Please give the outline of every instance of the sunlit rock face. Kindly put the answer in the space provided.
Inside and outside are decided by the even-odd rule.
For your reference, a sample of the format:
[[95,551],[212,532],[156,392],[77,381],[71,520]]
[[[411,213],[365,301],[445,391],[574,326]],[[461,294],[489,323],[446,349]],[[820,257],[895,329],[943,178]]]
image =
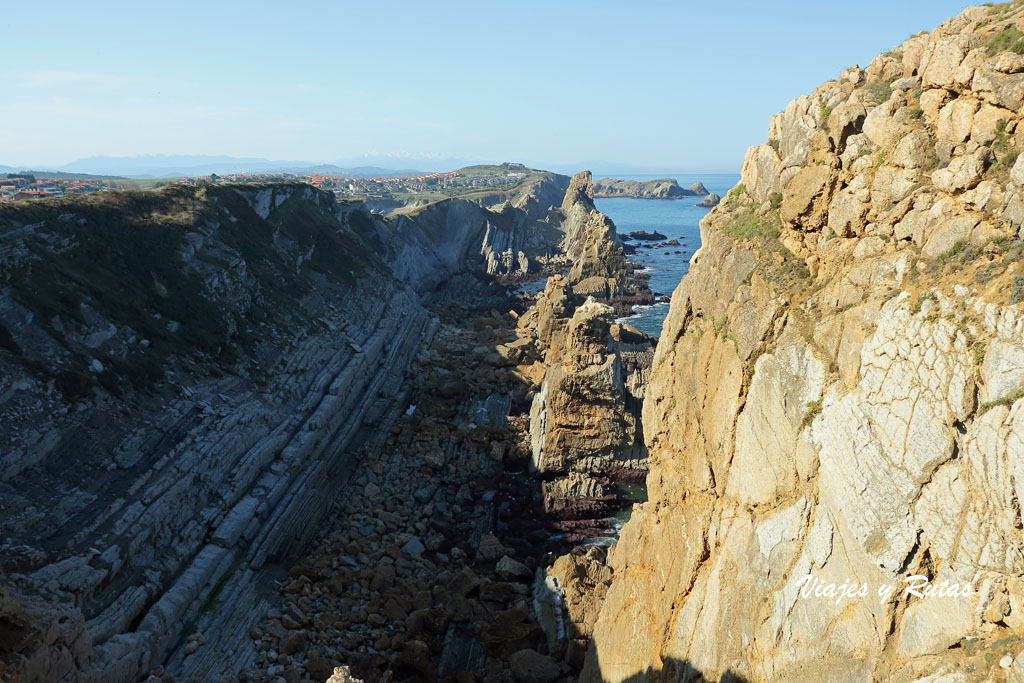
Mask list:
[[[637,508],[609,557],[614,576],[594,628],[583,680],[619,681],[638,675],[680,681],[698,673],[711,681],[731,673],[745,680],[915,680],[935,674],[972,670],[1002,679],[1006,668],[1024,667],[1024,589],[1020,500],[1024,479],[1024,275],[1020,270],[1024,170],[1016,151],[1023,149],[1024,58],[1007,49],[1024,22],[1023,7],[1012,5],[974,8],[798,99],[771,120],[768,143],[749,149],[740,183],[702,223],[702,247],[672,299],[644,401],[643,430],[650,452],[649,501]],[[917,575],[932,589],[909,593],[907,578]]]

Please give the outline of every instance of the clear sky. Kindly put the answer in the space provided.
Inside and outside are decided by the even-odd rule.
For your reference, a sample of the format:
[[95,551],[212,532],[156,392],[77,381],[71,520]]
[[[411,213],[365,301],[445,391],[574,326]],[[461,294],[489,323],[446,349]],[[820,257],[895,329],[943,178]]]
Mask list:
[[815,0],[764,2],[527,1],[419,2],[312,0],[300,3],[262,1],[89,2],[54,0],[44,3],[4,1],[0,19],[0,165],[55,166],[91,155],[210,154],[328,162],[372,156],[395,156],[393,167],[428,167],[425,157],[558,164],[605,160],[655,170],[737,172],[745,149],[766,140],[769,116],[855,62],[862,66],[916,32],[931,29],[964,8],[961,0]]

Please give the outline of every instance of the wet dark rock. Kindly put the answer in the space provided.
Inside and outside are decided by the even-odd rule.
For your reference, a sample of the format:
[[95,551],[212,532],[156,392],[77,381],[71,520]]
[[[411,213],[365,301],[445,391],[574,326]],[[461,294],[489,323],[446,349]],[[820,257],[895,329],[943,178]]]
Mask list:
[[629,234],[632,239],[643,241],[652,241],[667,240],[666,236],[656,231],[650,232],[643,230],[630,232]]

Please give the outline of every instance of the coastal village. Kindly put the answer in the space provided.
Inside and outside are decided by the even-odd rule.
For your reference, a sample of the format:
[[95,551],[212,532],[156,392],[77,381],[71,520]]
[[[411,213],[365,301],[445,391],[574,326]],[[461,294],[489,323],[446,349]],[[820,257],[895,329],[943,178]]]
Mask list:
[[0,178],[0,201],[15,201],[27,199],[39,199],[51,196],[60,196],[66,194],[81,194],[108,189],[105,185],[103,180],[72,177],[64,178],[36,178],[33,174],[10,174],[4,178]]
[[109,178],[57,177],[39,177],[33,172],[10,174],[0,180],[0,201],[5,202],[93,192],[142,188],[154,188],[172,184],[191,185],[204,185],[234,182],[307,182],[320,189],[331,191],[339,198],[384,198],[404,195],[427,194],[455,194],[464,191],[485,188],[506,188],[515,186],[531,173],[525,166],[510,170],[505,165],[493,167],[471,167],[476,172],[466,173],[466,169],[413,176],[383,177],[353,177],[312,174],[274,173],[217,175],[147,180]]

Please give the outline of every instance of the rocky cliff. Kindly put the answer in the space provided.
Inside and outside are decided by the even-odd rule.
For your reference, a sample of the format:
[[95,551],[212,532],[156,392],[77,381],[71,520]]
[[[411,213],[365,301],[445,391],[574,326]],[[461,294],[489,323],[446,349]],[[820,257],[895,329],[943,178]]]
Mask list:
[[555,254],[563,234],[550,224],[536,225],[542,212],[508,209],[496,214],[459,199],[441,202],[408,216],[387,221],[303,184],[169,187],[157,192],[107,193],[7,205],[0,212],[0,436],[5,445],[0,455],[0,570],[0,672],[20,680],[130,681],[146,675],[174,648],[195,651],[183,638],[199,619],[208,624],[204,657],[190,660],[185,678],[200,680],[256,656],[247,634],[251,618],[265,609],[276,573],[274,561],[304,547],[365,453],[376,452],[407,404],[406,369],[438,327],[437,317],[422,306],[422,297],[461,275],[522,272],[530,262],[508,253]]
[[[1024,492],[1024,276],[1020,269],[1024,199],[1024,55],[1024,7],[1017,3],[974,8],[790,103],[784,112],[772,118],[767,143],[748,150],[740,183],[702,223],[702,246],[672,299],[643,408],[643,431],[650,451],[649,502],[637,506],[609,559],[614,577],[595,624],[579,628],[593,635],[582,680],[620,681],[635,676],[666,680],[1003,680],[1024,671],[1024,560],[1020,501]],[[925,579],[932,590],[908,593],[908,576]]]
[[[639,413],[652,356],[651,339],[629,326],[614,324],[615,310],[611,303],[651,297],[644,282],[633,279],[613,222],[594,207],[591,174],[585,171],[573,176],[563,202],[563,249],[572,263],[568,276],[552,276],[533,309],[519,321],[520,334],[536,340],[541,371],[533,375],[539,386],[530,411],[531,459],[533,469],[556,479],[546,487],[545,506],[549,509],[566,507],[574,498],[602,498],[612,492],[604,487],[609,477],[619,478],[647,470]],[[604,485],[594,477],[605,477]]]

